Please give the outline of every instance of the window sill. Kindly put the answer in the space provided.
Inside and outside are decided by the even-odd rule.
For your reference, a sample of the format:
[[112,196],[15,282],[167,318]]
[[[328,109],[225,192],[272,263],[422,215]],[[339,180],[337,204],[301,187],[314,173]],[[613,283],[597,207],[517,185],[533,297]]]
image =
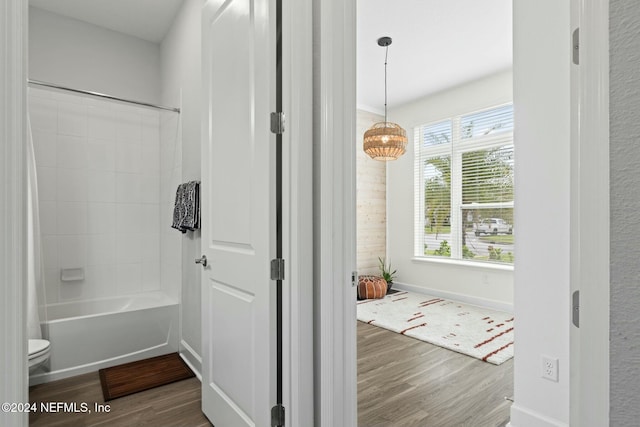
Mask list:
[[507,271],[514,272],[514,266],[510,265],[491,263],[478,262],[461,260],[431,257],[414,257],[410,260],[414,263],[437,264],[442,264],[461,267],[479,269],[498,271]]

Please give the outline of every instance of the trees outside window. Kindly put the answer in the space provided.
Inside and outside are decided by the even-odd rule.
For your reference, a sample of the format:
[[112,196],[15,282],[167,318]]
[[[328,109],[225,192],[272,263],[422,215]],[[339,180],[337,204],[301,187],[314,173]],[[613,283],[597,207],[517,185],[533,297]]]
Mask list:
[[415,153],[415,255],[419,257],[446,257],[454,259],[505,263],[512,264],[514,259],[514,155],[513,132],[513,106],[509,104],[417,127],[414,133]]

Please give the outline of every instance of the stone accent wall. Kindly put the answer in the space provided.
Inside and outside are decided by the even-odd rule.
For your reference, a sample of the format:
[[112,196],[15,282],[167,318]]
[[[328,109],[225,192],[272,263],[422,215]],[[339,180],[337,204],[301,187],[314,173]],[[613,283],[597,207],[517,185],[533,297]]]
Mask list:
[[378,265],[378,257],[386,257],[386,162],[382,162],[371,159],[362,149],[362,140],[364,133],[372,124],[385,120],[380,115],[364,111],[358,109],[356,125],[356,165],[357,241],[357,268],[359,274],[379,274]]

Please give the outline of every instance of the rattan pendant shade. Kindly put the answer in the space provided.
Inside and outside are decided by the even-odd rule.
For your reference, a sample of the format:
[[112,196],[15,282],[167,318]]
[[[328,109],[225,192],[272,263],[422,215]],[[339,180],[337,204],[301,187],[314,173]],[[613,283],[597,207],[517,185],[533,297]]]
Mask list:
[[378,45],[386,48],[385,57],[385,113],[384,122],[380,122],[376,123],[364,133],[363,144],[363,150],[367,154],[374,160],[385,161],[395,160],[406,152],[407,141],[406,132],[399,124],[387,122],[387,59],[388,47],[393,40],[389,37],[382,37],[378,39]]
[[395,160],[405,153],[407,142],[406,131],[397,124],[389,122],[378,122],[365,132],[363,142],[363,149],[372,159],[383,161]]

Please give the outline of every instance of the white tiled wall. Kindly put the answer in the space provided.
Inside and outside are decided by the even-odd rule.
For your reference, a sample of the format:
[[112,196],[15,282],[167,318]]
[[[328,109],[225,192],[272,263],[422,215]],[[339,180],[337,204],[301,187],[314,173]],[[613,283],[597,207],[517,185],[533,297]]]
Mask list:
[[180,115],[164,111],[160,116],[160,208],[160,222],[161,226],[160,241],[160,274],[162,290],[173,298],[180,299],[182,276],[182,249],[183,235],[177,230],[170,228],[173,217],[173,208],[175,200],[176,189],[182,181],[182,160],[181,127]]
[[[43,241],[47,303],[121,295],[162,289],[161,270],[161,237],[174,233],[175,239],[167,238],[166,253],[179,250],[180,233],[171,229],[166,217],[169,206],[167,196],[161,199],[161,114],[155,110],[67,94],[30,88],[29,105],[37,167],[41,226]],[[60,282],[61,268],[84,268],[85,280],[78,282]],[[175,169],[179,163],[174,159],[179,150],[179,139],[170,141],[176,148],[162,158]],[[166,186],[180,180],[180,171],[171,171],[179,178],[162,181]],[[168,113],[175,116],[173,121],[177,127],[177,114]],[[172,244],[178,244],[178,249],[170,249]]]

